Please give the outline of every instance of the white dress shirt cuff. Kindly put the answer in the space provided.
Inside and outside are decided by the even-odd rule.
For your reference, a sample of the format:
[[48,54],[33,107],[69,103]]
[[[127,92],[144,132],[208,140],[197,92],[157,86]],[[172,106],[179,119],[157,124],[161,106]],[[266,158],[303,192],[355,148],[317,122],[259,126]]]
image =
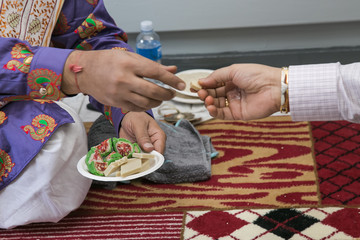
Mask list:
[[329,64],[316,64],[308,65],[290,66],[289,69],[288,81],[289,87],[289,99],[291,116],[294,121],[314,121],[337,120],[341,119],[338,106],[337,85],[338,79],[340,78],[339,69],[340,63],[331,63]]

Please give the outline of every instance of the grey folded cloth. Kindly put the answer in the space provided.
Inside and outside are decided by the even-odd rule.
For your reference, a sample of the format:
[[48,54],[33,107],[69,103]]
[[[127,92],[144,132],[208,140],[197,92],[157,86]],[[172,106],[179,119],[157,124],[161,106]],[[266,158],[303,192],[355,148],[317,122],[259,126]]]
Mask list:
[[202,181],[209,179],[211,176],[211,158],[216,156],[218,154],[211,142],[210,137],[201,135],[193,125],[189,121],[182,119],[177,122],[175,126],[159,121],[158,123],[167,136],[165,152],[164,153],[165,163],[156,171],[143,177],[148,180],[159,183],[180,183]]
[[103,141],[110,138],[114,137],[118,137],[118,135],[115,130],[114,126],[110,123],[110,121],[106,119],[104,115],[100,115],[94,122],[90,128],[88,132],[88,149],[89,151],[92,146],[95,146],[99,144]]
[[[213,146],[210,137],[201,135],[193,125],[188,121],[184,119],[180,120],[174,125],[158,121],[157,122],[167,136],[166,143],[166,147],[164,153],[165,163],[156,171],[143,177],[144,178],[150,181],[158,183],[180,183],[202,181],[209,179],[211,176],[211,158],[217,156],[217,152]],[[102,115],[92,125],[88,133],[88,145],[89,149],[107,139],[113,137],[118,137],[111,123]]]

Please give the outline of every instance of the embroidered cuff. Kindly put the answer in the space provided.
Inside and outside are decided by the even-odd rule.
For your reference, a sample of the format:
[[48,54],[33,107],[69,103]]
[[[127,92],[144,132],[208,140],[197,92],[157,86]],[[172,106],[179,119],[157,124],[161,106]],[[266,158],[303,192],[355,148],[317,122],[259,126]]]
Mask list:
[[30,67],[30,71],[28,75],[28,80],[29,94],[31,98],[40,99],[59,100],[61,96],[60,88],[61,84],[62,77],[64,65],[66,60],[68,56],[73,50],[65,49],[60,49],[47,47],[47,48],[39,48],[34,56]]

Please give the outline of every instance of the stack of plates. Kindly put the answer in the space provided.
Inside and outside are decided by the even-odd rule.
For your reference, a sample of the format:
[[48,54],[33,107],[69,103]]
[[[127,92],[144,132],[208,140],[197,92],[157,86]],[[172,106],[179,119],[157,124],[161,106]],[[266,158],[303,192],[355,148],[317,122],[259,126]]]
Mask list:
[[197,94],[190,91],[190,83],[194,81],[197,81],[198,79],[206,77],[213,72],[213,70],[205,69],[191,69],[193,70],[188,70],[177,73],[176,75],[184,81],[185,81],[186,85],[186,86],[185,90],[181,91],[177,91],[176,96],[171,100],[178,102],[192,104],[203,104],[203,101],[200,100]]

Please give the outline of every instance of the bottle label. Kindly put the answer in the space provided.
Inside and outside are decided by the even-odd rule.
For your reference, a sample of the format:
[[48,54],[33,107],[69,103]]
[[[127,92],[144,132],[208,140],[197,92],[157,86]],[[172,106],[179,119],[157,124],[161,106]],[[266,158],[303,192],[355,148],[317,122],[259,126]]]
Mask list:
[[137,48],[137,53],[143,56],[152,60],[157,61],[161,60],[162,56],[161,46],[160,46],[153,48],[149,49],[145,49]]

